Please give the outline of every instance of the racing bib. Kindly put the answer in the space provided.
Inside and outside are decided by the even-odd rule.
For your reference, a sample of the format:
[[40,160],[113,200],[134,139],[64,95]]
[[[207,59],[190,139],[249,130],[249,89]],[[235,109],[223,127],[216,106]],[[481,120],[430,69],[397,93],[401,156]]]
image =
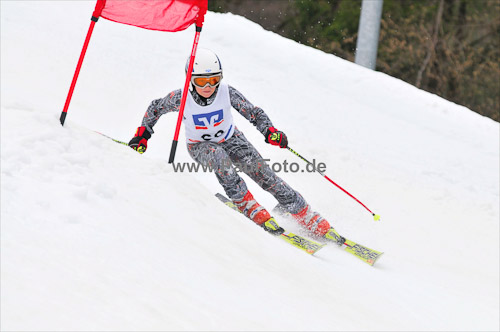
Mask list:
[[214,101],[210,105],[204,106],[198,105],[194,100],[190,92],[187,96],[183,121],[185,125],[187,143],[210,142],[221,143],[230,138],[234,132],[234,127],[231,109],[229,90],[227,85],[221,83]]

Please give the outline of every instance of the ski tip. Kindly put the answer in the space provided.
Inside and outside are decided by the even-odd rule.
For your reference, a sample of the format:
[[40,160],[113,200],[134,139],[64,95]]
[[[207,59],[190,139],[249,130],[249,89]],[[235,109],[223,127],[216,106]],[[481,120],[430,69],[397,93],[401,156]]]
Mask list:
[[[313,248],[304,249],[305,252],[311,255],[313,255],[321,249],[326,246],[326,244],[322,244],[315,242],[314,243],[318,246],[314,246]],[[313,242],[312,240],[311,242]]]
[[376,257],[374,259],[370,259],[366,261],[370,266],[374,266],[374,265],[379,259],[383,254],[383,252],[381,253]]
[[322,244],[297,235],[292,233],[286,232],[286,231],[280,235],[280,239],[281,238],[287,242],[309,254],[312,255],[314,254],[326,245],[327,244]]

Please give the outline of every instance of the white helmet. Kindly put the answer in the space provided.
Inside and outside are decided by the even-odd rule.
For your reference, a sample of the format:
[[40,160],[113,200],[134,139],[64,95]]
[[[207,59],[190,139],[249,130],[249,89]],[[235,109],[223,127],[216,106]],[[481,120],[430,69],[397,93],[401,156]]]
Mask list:
[[[201,76],[210,76],[215,75],[220,73],[222,77],[222,67],[219,58],[212,50],[202,48],[197,50],[193,67],[192,75]],[[188,57],[185,68],[186,74],[189,66],[190,57]]]

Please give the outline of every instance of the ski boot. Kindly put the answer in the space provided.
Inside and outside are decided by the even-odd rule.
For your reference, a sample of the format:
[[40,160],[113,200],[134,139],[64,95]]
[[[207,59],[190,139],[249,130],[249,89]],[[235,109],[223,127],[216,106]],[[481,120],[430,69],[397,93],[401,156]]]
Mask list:
[[246,216],[253,221],[258,225],[262,227],[268,232],[274,235],[278,235],[284,232],[284,229],[279,226],[269,212],[256,201],[251,193],[248,190],[243,199],[239,201],[233,201],[239,210],[241,212]]
[[295,214],[291,214],[291,217],[305,227],[315,235],[323,238],[330,228],[330,225],[327,220],[320,216],[319,213],[312,211],[312,210],[309,204],[303,209]]
[[314,235],[321,237],[334,242],[340,246],[345,242],[345,238],[339,235],[337,231],[332,227],[328,221],[319,215],[319,213],[312,211],[310,205],[307,205],[304,209],[295,214],[290,215],[301,224],[311,231],[312,231]]

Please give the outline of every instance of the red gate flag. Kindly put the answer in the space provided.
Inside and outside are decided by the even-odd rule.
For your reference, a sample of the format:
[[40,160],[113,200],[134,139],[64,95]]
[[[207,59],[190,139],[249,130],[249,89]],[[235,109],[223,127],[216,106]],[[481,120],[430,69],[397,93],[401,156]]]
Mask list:
[[131,25],[147,29],[174,32],[184,30],[194,23],[198,26],[202,25],[204,15],[206,12],[209,0],[119,0],[97,0],[105,3],[100,16],[106,19],[120,23]]
[[[175,32],[184,30],[194,23],[196,24],[196,31],[190,63],[191,68],[204,19],[208,6],[208,0],[98,0],[91,18],[91,22],[77,65],[73,78],[60,119],[61,124],[64,125],[65,120],[72,96],[83,61],[95,24],[101,16],[106,19],[120,23],[131,25],[151,30]],[[190,78],[190,72],[186,79]]]

